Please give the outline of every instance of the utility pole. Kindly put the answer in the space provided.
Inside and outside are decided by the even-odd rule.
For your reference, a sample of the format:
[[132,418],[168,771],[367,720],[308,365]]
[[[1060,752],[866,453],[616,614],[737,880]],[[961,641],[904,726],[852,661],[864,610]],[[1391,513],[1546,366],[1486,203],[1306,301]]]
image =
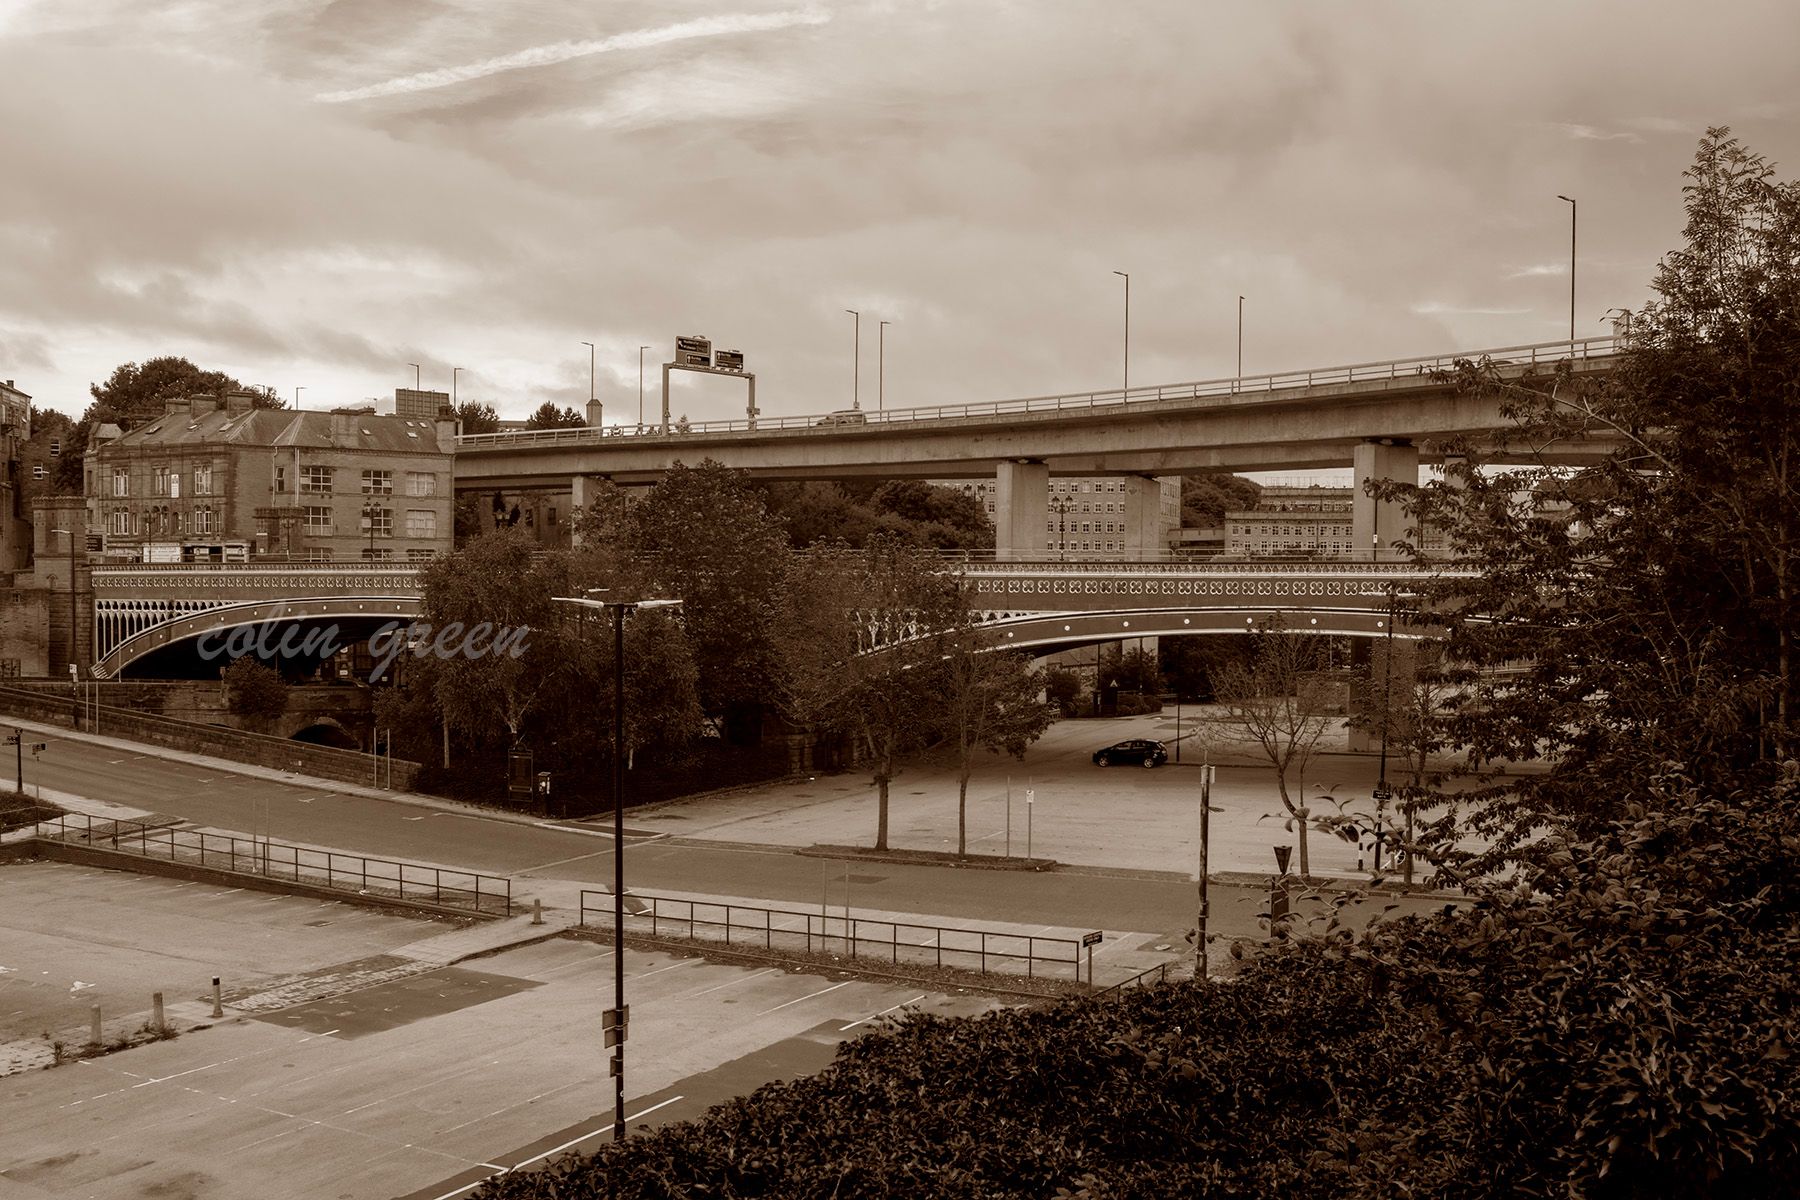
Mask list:
[[856,310],[843,310],[854,317],[853,374],[853,409],[860,409],[859,394],[860,370],[860,313]]

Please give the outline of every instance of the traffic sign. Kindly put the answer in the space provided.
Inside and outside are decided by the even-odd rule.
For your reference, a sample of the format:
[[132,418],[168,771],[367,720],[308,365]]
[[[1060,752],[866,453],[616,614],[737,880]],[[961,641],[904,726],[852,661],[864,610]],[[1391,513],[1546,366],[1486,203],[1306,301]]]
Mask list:
[[1035,789],[1028,788],[1026,791],[1026,801],[1028,805],[1034,803]]
[[1385,786],[1378,786],[1373,789],[1372,794],[1373,799],[1380,801],[1385,801],[1393,799],[1393,792]]
[[710,339],[701,336],[689,335],[681,335],[676,338],[675,347],[675,366],[689,366],[710,367],[712,363],[712,352]]

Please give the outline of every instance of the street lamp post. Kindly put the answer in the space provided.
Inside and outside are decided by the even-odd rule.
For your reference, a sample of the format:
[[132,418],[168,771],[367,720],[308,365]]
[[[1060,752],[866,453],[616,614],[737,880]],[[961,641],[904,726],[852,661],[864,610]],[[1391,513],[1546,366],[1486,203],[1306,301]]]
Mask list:
[[854,319],[853,348],[853,409],[860,409],[859,394],[860,372],[860,313],[856,310],[845,309]]
[[1383,820],[1389,792],[1386,780],[1387,748],[1391,709],[1391,688],[1393,637],[1397,592],[1391,585],[1388,590],[1389,603],[1385,634],[1384,677],[1379,753],[1378,782],[1374,791],[1376,806],[1376,825],[1374,847],[1374,871],[1380,873],[1385,830]]
[[591,342],[584,341],[580,343],[590,348],[590,384],[588,401],[595,399],[594,391],[595,369],[595,345]]
[[362,510],[362,518],[369,535],[369,545],[366,557],[371,561],[375,561],[376,518],[381,510],[375,499],[371,498],[365,501]]
[[297,412],[300,408],[300,392],[306,389],[304,385],[297,385],[295,388],[295,408]]
[[1242,372],[1243,309],[1245,297],[1240,294],[1237,298],[1237,349],[1236,372],[1234,380],[1234,391],[1241,390]]
[[1128,394],[1129,388],[1129,342],[1130,320],[1130,273],[1115,270],[1111,273],[1124,278],[1124,363],[1123,392]]
[[885,382],[885,327],[891,322],[887,320],[880,320],[878,326],[878,411],[884,410]]
[[624,1046],[628,1031],[628,1011],[625,1000],[624,947],[624,835],[623,824],[624,798],[624,620],[628,611],[680,606],[681,600],[651,599],[632,602],[597,600],[585,597],[555,597],[555,601],[602,610],[611,610],[614,620],[614,681],[613,762],[614,936],[613,943],[615,1006],[609,1017],[613,1054],[611,1070],[615,1083],[614,1141],[623,1141],[626,1136],[625,1105]]
[[453,367],[452,374],[452,380],[451,403],[452,409],[456,408],[457,400],[457,376],[465,368],[457,367]]
[[1572,345],[1575,341],[1576,277],[1576,247],[1578,206],[1575,199],[1559,193],[1557,198],[1571,204],[1571,242],[1569,275],[1570,279],[1570,299],[1569,338]]
[[638,397],[639,401],[637,422],[640,432],[643,425],[644,386],[644,354],[650,347],[646,345],[639,345],[639,380]]
[[1066,497],[1058,497],[1051,506],[1058,516],[1058,561],[1063,560],[1066,556],[1066,517],[1073,507],[1071,503]]

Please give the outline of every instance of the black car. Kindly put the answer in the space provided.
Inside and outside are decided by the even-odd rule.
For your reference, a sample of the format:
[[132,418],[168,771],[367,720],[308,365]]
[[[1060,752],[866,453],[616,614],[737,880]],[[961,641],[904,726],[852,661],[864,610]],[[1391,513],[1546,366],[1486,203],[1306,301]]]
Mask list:
[[1102,749],[1093,753],[1092,762],[1102,767],[1118,764],[1137,763],[1149,769],[1164,764],[1168,758],[1167,750],[1161,742],[1151,739],[1130,739]]

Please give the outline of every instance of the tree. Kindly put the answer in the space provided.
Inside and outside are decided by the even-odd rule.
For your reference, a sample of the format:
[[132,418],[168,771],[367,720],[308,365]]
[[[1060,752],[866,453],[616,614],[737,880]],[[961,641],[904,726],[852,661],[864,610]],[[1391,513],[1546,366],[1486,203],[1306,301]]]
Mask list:
[[1114,648],[1111,653],[1103,656],[1099,684],[1102,691],[1113,688],[1154,697],[1160,694],[1164,681],[1155,655],[1136,648],[1126,651]]
[[[1223,712],[1219,720],[1229,728],[1241,732],[1257,745],[1274,769],[1279,796],[1297,836],[1300,876],[1310,878],[1308,833],[1311,815],[1305,801],[1304,774],[1328,724],[1320,675],[1325,659],[1325,641],[1315,635],[1288,631],[1279,616],[1252,635],[1252,647],[1244,658],[1223,661],[1215,667],[1214,683]],[[1290,791],[1289,776],[1296,776],[1296,786]]]
[[1247,511],[1254,508],[1260,496],[1261,486],[1250,480],[1228,474],[1207,473],[1184,475],[1181,479],[1181,525],[1192,528],[1219,528],[1223,526],[1225,513],[1233,511]]
[[979,499],[963,492],[918,480],[902,479],[884,482],[871,495],[868,506],[877,513],[897,517],[908,523],[912,541],[939,549],[972,549],[991,548],[994,544],[994,529]]
[[708,460],[690,468],[677,461],[645,499],[628,509],[623,549],[634,563],[642,593],[684,600],[684,624],[694,652],[702,707],[725,723],[729,741],[752,742],[759,736],[762,707],[770,693],[772,679],[770,625],[790,557],[784,533],[744,474]]
[[1770,166],[1720,129],[1711,129],[1687,174],[1685,245],[1665,258],[1611,378],[1593,383],[1564,366],[1549,377],[1506,381],[1491,363],[1460,363],[1456,381],[1473,392],[1499,397],[1514,425],[1503,433],[1515,455],[1594,433],[1617,449],[1578,473],[1542,461],[1517,471],[1482,469],[1476,456],[1422,490],[1387,484],[1377,494],[1406,501],[1414,529],[1428,522],[1446,530],[1453,551],[1478,573],[1427,589],[1427,607],[1444,628],[1456,698],[1445,718],[1445,737],[1478,765],[1544,758],[1548,772],[1502,778],[1481,792],[1474,826],[1493,846],[1478,867],[1524,851],[1548,822],[1566,820],[1591,831],[1617,815],[1624,796],[1644,790],[1670,763],[1725,792],[1763,780],[1794,747],[1795,558],[1800,539],[1800,187],[1774,182]]
[[1053,709],[1039,698],[1045,684],[1024,653],[997,651],[994,637],[977,626],[965,606],[961,620],[944,641],[941,700],[943,721],[956,754],[958,778],[957,855],[966,856],[966,811],[967,789],[977,752],[1006,753],[1019,760],[1049,726]]
[[461,434],[468,435],[493,433],[500,431],[500,419],[495,409],[489,404],[466,400],[457,406],[456,413],[461,425]]
[[1047,698],[1061,716],[1072,717],[1078,713],[1078,699],[1081,693],[1081,678],[1074,672],[1063,668],[1051,667],[1044,674],[1044,687]]
[[[515,745],[520,741],[529,714],[559,684],[584,676],[590,683],[600,675],[592,643],[577,636],[551,598],[570,594],[566,559],[559,555],[540,555],[533,540],[521,532],[509,530],[486,535],[426,565],[422,574],[422,615],[436,633],[454,624],[465,631],[485,626],[492,633],[481,643],[491,649],[479,654],[458,653],[429,659],[431,683],[439,709],[453,731],[480,732],[497,720]],[[519,653],[492,651],[492,635],[509,630]]]
[[854,741],[877,789],[876,850],[888,849],[889,786],[907,758],[943,737],[944,667],[947,635],[962,624],[962,600],[956,583],[928,552],[884,537],[860,552],[844,548],[795,556],[781,588],[774,628],[778,687],[785,713],[804,729],[842,733]]
[[587,422],[583,414],[573,408],[559,408],[552,402],[546,401],[526,419],[525,428],[537,430],[586,427]]
[[235,658],[224,670],[222,677],[229,711],[245,719],[257,730],[266,730],[286,712],[289,696],[289,687],[278,671],[249,656]]

